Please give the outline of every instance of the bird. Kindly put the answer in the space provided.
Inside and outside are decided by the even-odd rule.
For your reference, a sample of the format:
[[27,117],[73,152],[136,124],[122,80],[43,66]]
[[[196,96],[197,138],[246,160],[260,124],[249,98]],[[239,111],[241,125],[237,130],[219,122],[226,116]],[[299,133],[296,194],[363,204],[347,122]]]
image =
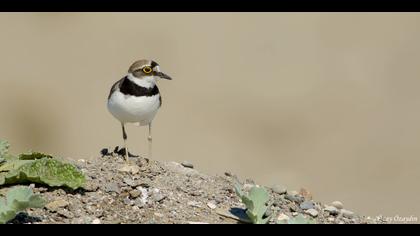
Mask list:
[[128,163],[127,135],[125,127],[126,123],[134,123],[140,126],[148,126],[148,139],[149,147],[148,149],[149,159],[152,155],[152,122],[159,109],[162,105],[162,97],[157,86],[157,81],[161,79],[172,80],[172,78],[161,71],[158,63],[152,60],[143,59],[135,61],[129,68],[128,72],[124,77],[113,84],[110,90],[107,103],[108,110],[121,124],[125,153],[125,159]]

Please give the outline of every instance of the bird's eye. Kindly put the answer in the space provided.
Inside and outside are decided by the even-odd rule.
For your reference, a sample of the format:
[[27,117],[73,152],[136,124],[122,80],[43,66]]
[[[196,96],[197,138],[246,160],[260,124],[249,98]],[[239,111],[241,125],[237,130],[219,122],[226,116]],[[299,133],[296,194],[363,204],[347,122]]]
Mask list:
[[147,74],[151,73],[152,72],[152,68],[147,66],[143,68],[143,72]]

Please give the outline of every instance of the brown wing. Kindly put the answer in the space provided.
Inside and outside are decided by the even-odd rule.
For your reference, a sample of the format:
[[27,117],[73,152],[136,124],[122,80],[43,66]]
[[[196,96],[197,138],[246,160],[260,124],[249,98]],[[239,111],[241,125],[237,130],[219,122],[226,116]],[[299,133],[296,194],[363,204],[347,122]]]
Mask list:
[[121,79],[115,83],[113,85],[111,88],[108,98],[109,99],[114,91],[115,91],[119,88],[121,83],[126,77],[125,77]]

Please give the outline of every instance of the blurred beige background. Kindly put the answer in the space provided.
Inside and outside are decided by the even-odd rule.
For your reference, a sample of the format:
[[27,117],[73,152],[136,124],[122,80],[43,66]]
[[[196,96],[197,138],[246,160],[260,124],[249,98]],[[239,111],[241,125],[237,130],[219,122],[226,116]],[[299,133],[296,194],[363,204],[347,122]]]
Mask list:
[[[308,188],[316,199],[325,202],[341,200],[347,208],[368,215],[407,216],[420,214],[419,194],[420,164],[420,14],[371,13],[71,13],[0,13],[0,137],[9,140],[15,153],[32,149],[72,158],[98,158],[100,148],[122,144],[120,125],[106,110],[106,100],[111,85],[123,76],[132,62],[141,58],[156,59],[166,73],[173,77],[174,81],[161,81],[160,89],[163,94],[163,105],[154,122],[154,159],[169,161],[189,160],[205,173],[218,174],[230,171],[244,178],[249,177],[264,185],[281,184],[293,189]],[[147,154],[146,128],[128,126],[129,146],[136,153]]]

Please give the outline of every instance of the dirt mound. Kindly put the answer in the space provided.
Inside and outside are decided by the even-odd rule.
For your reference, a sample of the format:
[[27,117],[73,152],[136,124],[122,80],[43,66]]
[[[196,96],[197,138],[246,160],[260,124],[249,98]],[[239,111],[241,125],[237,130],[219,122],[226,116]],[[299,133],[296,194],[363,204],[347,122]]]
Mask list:
[[[210,176],[199,172],[187,164],[182,165],[174,162],[166,163],[140,158],[131,158],[131,163],[127,164],[121,157],[107,156],[91,161],[79,160],[74,162],[87,176],[87,184],[85,188],[74,191],[66,191],[62,189],[31,185],[35,193],[39,193],[48,203],[43,209],[30,209],[18,215],[11,223],[76,223],[80,224],[121,223],[180,223],[184,224],[203,223],[242,223],[247,222],[245,207],[238,198],[234,190],[235,177],[230,174],[226,174],[222,176]],[[312,200],[310,195],[303,190],[299,193],[277,188],[267,188],[270,195],[269,209],[266,214],[271,216],[270,223],[274,223],[278,220],[292,218],[300,213],[309,218],[315,219],[316,223],[382,223],[381,219],[372,219],[368,217],[360,216],[350,211],[342,209],[339,203],[328,206]],[[244,182],[244,189],[250,188],[254,184],[250,180]]]

